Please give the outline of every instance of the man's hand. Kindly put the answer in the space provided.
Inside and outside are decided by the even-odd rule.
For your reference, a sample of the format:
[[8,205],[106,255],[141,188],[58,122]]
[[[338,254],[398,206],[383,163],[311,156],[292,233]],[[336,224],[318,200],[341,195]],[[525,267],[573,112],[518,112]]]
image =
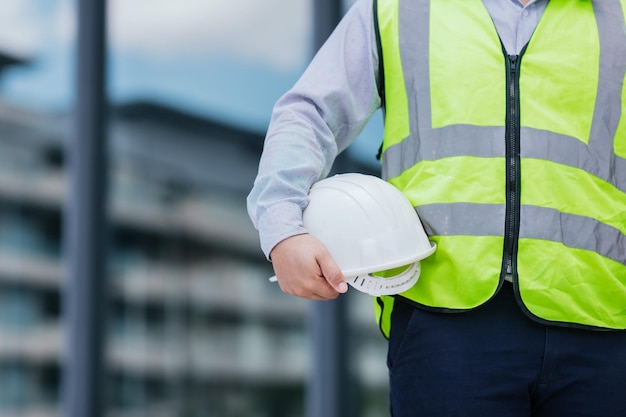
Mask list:
[[289,294],[306,299],[317,300],[324,300],[333,299],[346,292],[348,287],[341,271],[323,244],[316,238],[308,234],[303,234],[290,237],[277,244],[272,250],[270,255],[275,273],[281,290]]

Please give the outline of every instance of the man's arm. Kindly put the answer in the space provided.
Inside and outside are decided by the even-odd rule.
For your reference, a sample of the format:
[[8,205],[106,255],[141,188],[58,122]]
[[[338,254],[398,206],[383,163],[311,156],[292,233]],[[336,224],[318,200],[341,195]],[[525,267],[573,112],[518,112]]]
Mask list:
[[378,65],[374,33],[371,0],[359,0],[349,11],[292,89],[279,99],[274,108],[254,186],[248,198],[248,212],[261,237],[261,246],[266,256],[271,259],[281,288],[287,293],[310,299],[326,299],[335,297],[347,288],[338,267],[321,243],[308,234],[302,223],[302,213],[308,203],[307,193],[314,183],[328,175],[336,155],[347,148],[380,105],[376,83]]

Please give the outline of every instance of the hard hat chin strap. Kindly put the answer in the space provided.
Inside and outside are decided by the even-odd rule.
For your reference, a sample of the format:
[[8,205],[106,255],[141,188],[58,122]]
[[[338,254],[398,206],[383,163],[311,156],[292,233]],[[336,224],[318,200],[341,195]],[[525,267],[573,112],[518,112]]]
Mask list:
[[398,294],[411,288],[417,281],[421,270],[419,262],[414,262],[409,268],[397,275],[390,277],[381,277],[370,274],[360,275],[353,277],[346,277],[347,282],[353,287],[358,290],[373,296],[390,295]]

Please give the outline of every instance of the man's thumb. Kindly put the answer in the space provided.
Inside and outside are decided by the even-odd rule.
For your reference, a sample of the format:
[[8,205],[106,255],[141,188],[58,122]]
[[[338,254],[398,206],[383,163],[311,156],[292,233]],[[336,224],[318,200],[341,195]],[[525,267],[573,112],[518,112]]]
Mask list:
[[348,291],[348,286],[342,272],[339,267],[328,253],[326,257],[325,255],[320,261],[320,267],[323,275],[327,281],[336,291],[340,293],[344,293]]

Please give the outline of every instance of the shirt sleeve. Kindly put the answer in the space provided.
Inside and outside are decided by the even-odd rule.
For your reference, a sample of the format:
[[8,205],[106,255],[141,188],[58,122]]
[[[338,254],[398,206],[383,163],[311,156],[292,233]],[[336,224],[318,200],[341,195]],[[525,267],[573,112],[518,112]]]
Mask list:
[[256,179],[247,200],[248,212],[254,225],[259,231],[262,249],[267,258],[275,245],[291,236],[307,233],[302,224],[302,213],[308,202],[307,196],[310,188],[317,181],[327,176],[337,155],[351,144],[381,103],[377,87],[378,61],[373,18],[372,0],[357,0],[315,56],[301,77],[291,89],[278,100],[273,110]]

